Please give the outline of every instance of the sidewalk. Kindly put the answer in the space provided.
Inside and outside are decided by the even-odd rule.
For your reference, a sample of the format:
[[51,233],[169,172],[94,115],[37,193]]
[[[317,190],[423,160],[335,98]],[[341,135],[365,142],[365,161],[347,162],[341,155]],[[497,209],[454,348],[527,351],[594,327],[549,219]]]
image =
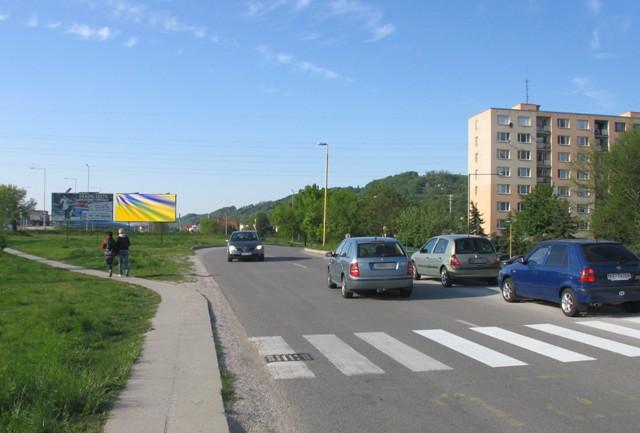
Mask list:
[[[152,321],[152,328],[146,335],[141,355],[134,365],[128,383],[117,399],[104,427],[104,433],[229,433],[221,395],[221,383],[207,301],[195,283],[176,284],[131,277],[122,279],[115,277],[111,280],[143,286],[158,293],[162,298],[156,315]],[[108,278],[107,273],[45,259],[7,248],[5,252],[54,267],[96,277]]]

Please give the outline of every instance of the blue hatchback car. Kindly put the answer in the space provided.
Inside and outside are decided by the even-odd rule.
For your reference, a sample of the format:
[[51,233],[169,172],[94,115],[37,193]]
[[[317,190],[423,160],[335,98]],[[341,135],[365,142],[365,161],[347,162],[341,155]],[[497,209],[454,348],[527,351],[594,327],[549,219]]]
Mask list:
[[505,301],[514,302],[524,298],[544,300],[560,304],[563,313],[568,316],[574,316],[582,312],[586,312],[589,307],[596,307],[604,304],[613,305],[620,305],[630,312],[637,312],[640,308],[640,259],[619,242],[587,240],[550,240],[539,243],[525,256],[518,257],[500,271],[498,278],[498,283]]

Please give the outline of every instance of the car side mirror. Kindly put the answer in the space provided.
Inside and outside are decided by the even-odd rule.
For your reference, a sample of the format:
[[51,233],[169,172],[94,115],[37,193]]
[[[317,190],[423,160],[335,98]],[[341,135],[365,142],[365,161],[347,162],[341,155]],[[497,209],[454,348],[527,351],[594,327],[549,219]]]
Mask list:
[[524,256],[520,256],[515,260],[524,265],[525,265],[529,262],[527,260]]
[[333,252],[326,252],[325,255],[325,257],[331,258],[336,256],[335,255]]

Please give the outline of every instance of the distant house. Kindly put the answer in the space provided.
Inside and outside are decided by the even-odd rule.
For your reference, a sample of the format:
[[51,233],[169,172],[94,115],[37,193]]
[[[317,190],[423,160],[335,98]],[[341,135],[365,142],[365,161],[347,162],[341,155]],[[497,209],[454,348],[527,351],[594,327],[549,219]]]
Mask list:
[[36,210],[30,210],[27,216],[27,225],[36,226],[49,225],[50,221],[48,211]]

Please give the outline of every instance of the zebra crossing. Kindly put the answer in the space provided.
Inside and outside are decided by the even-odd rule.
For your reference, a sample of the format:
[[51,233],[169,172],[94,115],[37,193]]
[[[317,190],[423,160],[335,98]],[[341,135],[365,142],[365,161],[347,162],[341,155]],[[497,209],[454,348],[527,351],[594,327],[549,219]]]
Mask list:
[[[630,358],[640,357],[640,347],[582,331],[588,330],[640,340],[640,329],[631,327],[640,324],[640,317],[624,318],[625,326],[601,320],[587,320],[574,322],[568,327],[546,323],[515,326],[539,333],[539,338],[524,335],[516,330],[493,326],[467,328],[473,332],[562,363],[596,361],[596,358],[543,341],[550,336],[571,341]],[[310,354],[299,354],[280,336],[253,337],[249,339],[256,345],[259,354],[267,359],[267,368],[274,379],[299,379],[316,377],[311,368],[313,360],[325,359],[344,376],[381,375],[386,371],[335,334],[311,334],[301,336],[317,351]],[[418,349],[384,332],[357,332],[352,334],[386,357],[410,371],[415,373],[455,370],[448,365],[424,352],[433,343],[491,368],[524,367],[529,363],[443,329],[418,329],[411,332],[424,338],[426,344]]]

